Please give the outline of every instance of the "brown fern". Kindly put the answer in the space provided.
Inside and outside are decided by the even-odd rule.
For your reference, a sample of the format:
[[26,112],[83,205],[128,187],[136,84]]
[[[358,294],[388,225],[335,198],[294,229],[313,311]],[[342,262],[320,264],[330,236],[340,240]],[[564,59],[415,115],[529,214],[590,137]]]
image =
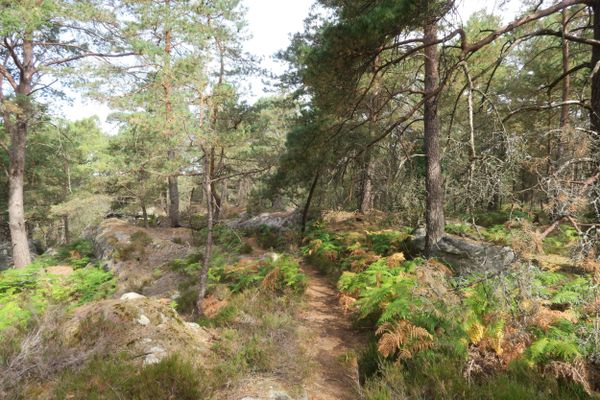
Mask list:
[[381,337],[378,342],[378,350],[385,358],[396,354],[397,360],[412,359],[414,355],[423,350],[433,347],[433,336],[424,328],[417,326],[406,320],[401,320],[395,323],[387,323],[378,328],[376,334]]
[[349,296],[345,294],[340,294],[339,299],[339,303],[343,309],[344,313],[348,313],[352,312],[356,310],[356,306],[355,304],[357,300],[353,297]]
[[263,278],[262,285],[265,288],[269,290],[274,291],[276,290],[278,281],[280,276],[280,269],[277,267],[272,270]]

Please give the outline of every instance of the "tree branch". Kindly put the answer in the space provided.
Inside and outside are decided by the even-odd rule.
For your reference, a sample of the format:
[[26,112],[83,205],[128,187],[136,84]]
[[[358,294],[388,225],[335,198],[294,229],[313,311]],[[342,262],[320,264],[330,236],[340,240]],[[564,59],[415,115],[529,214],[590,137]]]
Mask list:
[[570,6],[581,4],[590,4],[591,0],[564,0],[549,7],[523,16],[496,30],[484,38],[472,44],[463,44],[463,57],[464,57],[475,52],[489,44],[499,37],[519,27],[528,23],[545,17]]
[[45,67],[63,64],[81,59],[89,57],[108,58],[115,58],[135,55],[138,53],[132,52],[126,53],[111,54],[101,53],[88,53],[76,55],[62,59],[50,61],[44,64]]

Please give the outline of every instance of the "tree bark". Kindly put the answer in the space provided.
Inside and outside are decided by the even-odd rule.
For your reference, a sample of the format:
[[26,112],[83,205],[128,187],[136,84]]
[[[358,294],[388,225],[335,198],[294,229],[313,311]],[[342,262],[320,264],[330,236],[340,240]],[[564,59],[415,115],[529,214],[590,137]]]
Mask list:
[[370,154],[371,150],[368,148],[365,152],[362,172],[363,174],[362,178],[361,191],[360,204],[359,211],[364,214],[370,212],[373,208],[373,187],[372,178],[374,171],[374,164]]
[[196,309],[200,316],[204,315],[203,306],[203,301],[206,294],[208,279],[208,274],[210,262],[212,254],[213,238],[213,204],[212,181],[210,172],[211,164],[209,154],[210,153],[204,150],[204,187],[206,196],[207,216],[207,237],[203,264],[200,276],[198,299],[196,305]]
[[425,44],[430,44],[425,49],[425,80],[424,127],[426,162],[426,233],[425,256],[429,257],[437,244],[444,234],[445,222],[443,204],[444,206],[443,180],[441,170],[441,149],[439,135],[439,125],[437,96],[439,81],[437,44],[431,44],[437,42],[437,28],[435,22],[429,21],[424,25],[424,32]]
[[69,221],[69,217],[68,215],[64,215],[62,216],[63,224],[64,242],[65,244],[69,244],[71,241],[70,234]]
[[[165,124],[167,141],[171,141],[173,136],[172,128],[173,122],[173,115],[171,99],[172,86],[171,77],[171,62],[172,40],[172,32],[169,26],[165,30],[165,47],[164,49],[166,58],[165,71],[165,75],[163,85],[165,100]],[[176,175],[170,175],[168,179],[169,207],[169,221],[171,227],[179,227],[180,223],[178,179]],[[167,158],[171,164],[176,158],[176,154],[174,148],[169,148],[167,152]],[[171,0],[166,0],[166,7],[170,13],[170,4]],[[168,145],[172,146],[172,142]]]
[[[600,46],[592,46],[592,52],[591,65],[592,69],[591,84],[591,105],[592,111],[590,114],[590,118],[591,130],[596,133],[592,138],[592,154],[595,154],[600,162],[600,140],[598,137],[600,133]],[[595,0],[591,5],[593,13],[593,35],[595,40],[600,40],[600,0]]]
[[[370,147],[365,150],[363,157],[361,184],[361,192],[359,210],[362,214],[367,213],[373,209],[374,195],[373,190],[374,160],[372,156],[372,148]],[[376,75],[381,64],[379,55],[372,62],[372,72],[374,75],[372,85],[372,91],[373,93],[369,102],[369,117],[368,130],[369,142],[377,135],[377,125],[380,108],[380,78]]]
[[303,211],[301,225],[301,239],[303,239],[306,229],[308,219],[308,215],[310,207],[314,194],[318,181],[320,177],[320,172],[317,172],[314,178],[311,186],[309,192]]
[[149,223],[147,210],[146,206],[144,202],[141,202],[141,207],[143,218],[144,226],[145,228],[149,228]]
[[17,268],[21,268],[31,263],[31,257],[25,220],[24,199],[24,185],[26,145],[28,130],[28,119],[31,113],[29,94],[31,93],[33,75],[35,70],[33,56],[33,48],[32,35],[29,31],[25,36],[22,47],[23,51],[21,73],[16,92],[16,102],[19,110],[16,114],[16,122],[9,128],[11,139],[10,147],[9,178],[9,198],[8,202],[9,226],[11,237],[13,264]]

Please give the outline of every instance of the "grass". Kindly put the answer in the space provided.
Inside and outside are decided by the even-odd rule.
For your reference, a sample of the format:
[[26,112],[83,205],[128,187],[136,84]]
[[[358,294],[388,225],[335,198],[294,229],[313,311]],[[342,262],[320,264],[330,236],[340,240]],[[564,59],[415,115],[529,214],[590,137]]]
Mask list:
[[140,230],[133,233],[130,237],[130,242],[127,244],[119,246],[116,250],[115,258],[125,261],[129,260],[136,259],[140,261],[145,257],[146,253],[145,254],[146,247],[150,245],[153,241],[151,237],[144,231]]
[[204,318],[197,322],[203,325],[221,329],[220,339],[212,347],[217,358],[216,365],[211,371],[219,380],[233,382],[242,377],[254,374],[276,374],[288,382],[299,387],[308,374],[308,362],[303,351],[299,346],[300,339],[297,335],[297,313],[301,304],[298,297],[292,293],[280,297],[274,293],[256,288],[251,288],[231,296],[227,305],[212,318]]
[[159,363],[140,368],[127,361],[124,356],[105,359],[94,359],[81,369],[67,372],[60,376],[56,387],[53,391],[53,398],[58,399],[114,400],[127,399],[145,400],[164,399],[195,400],[206,398],[212,391],[210,376],[205,370],[196,367],[188,361],[175,355],[164,359]]

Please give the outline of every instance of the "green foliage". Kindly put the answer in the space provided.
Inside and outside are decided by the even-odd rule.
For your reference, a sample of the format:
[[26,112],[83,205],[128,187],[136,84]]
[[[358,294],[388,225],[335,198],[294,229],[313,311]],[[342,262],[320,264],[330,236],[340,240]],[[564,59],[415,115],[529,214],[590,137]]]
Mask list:
[[201,268],[203,262],[204,256],[201,252],[196,252],[189,255],[183,259],[178,259],[172,260],[169,264],[173,271],[180,272],[192,276],[196,275]]
[[281,256],[277,255],[271,259],[262,261],[252,265],[243,265],[225,266],[221,268],[213,269],[212,277],[213,281],[219,282],[227,284],[232,292],[236,293],[259,285],[268,290],[281,294],[289,292],[298,294],[303,292],[306,288],[307,278],[301,270],[298,261],[287,256]]
[[489,211],[478,213],[474,216],[475,220],[475,223],[484,227],[491,227],[496,225],[500,225],[504,224],[512,219],[522,219],[531,220],[531,214],[518,210],[500,210],[498,211]]
[[140,368],[126,361],[125,357],[118,357],[106,359],[95,359],[91,361],[80,370],[67,372],[61,376],[53,394],[53,398],[95,399],[100,400],[136,399],[141,400],[164,399],[173,398],[185,400],[196,400],[209,395],[211,386],[210,375],[205,371],[196,367],[191,363],[177,356],[171,356],[155,364]]
[[[86,260],[86,267],[79,267],[71,275],[64,277],[51,275],[45,272],[45,268],[59,264],[63,264],[69,261],[77,267],[77,263],[82,259],[91,255],[89,242],[80,241],[59,250],[57,257],[40,256],[30,265],[21,269],[12,269],[0,272],[0,337],[8,328],[24,329],[34,316],[41,314],[51,304],[61,304],[68,308],[107,297],[115,291],[115,280],[112,274],[103,270]],[[77,251],[88,255],[83,257],[72,253]]]
[[579,234],[575,228],[570,225],[561,224],[557,230],[545,238],[542,243],[544,252],[548,254],[557,254],[567,256],[569,256],[570,250],[579,238]]
[[506,371],[500,371],[489,377],[468,381],[462,374],[464,360],[438,353],[420,357],[402,366],[386,362],[381,363],[377,373],[367,377],[364,387],[364,398],[368,400],[388,400],[409,398],[424,399],[506,400],[523,399],[539,400],[552,399],[589,399],[590,397],[580,386],[542,374],[539,370],[521,362],[513,362]]
[[302,253],[310,263],[324,272],[329,273],[337,271],[342,267],[340,260],[340,256],[343,249],[341,242],[333,233],[328,232],[322,228],[319,224],[315,224],[305,236],[304,240],[306,244],[301,249]]
[[114,292],[116,285],[116,280],[110,272],[106,272],[99,268],[95,267],[90,267],[77,270],[67,280],[68,292],[68,296],[70,303],[74,303],[79,305],[89,302],[106,298]]
[[402,244],[406,239],[410,237],[410,231],[405,230],[401,231],[384,230],[386,231],[372,232],[367,232],[367,245],[376,253],[383,256],[386,256],[402,250]]
[[446,232],[452,234],[461,236],[474,237],[477,233],[474,228],[470,225],[465,223],[453,223],[451,224],[446,224],[445,229]]
[[91,241],[86,239],[80,239],[76,241],[61,247],[58,252],[58,258],[67,261],[68,263],[76,268],[82,268],[89,264],[94,257],[93,245]]
[[499,244],[506,245],[510,243],[511,231],[503,225],[495,225],[481,231],[482,236],[487,240],[494,243]]
[[271,249],[277,251],[282,251],[286,248],[290,241],[283,233],[281,230],[276,228],[265,225],[261,225],[254,233],[261,248],[266,249]]

